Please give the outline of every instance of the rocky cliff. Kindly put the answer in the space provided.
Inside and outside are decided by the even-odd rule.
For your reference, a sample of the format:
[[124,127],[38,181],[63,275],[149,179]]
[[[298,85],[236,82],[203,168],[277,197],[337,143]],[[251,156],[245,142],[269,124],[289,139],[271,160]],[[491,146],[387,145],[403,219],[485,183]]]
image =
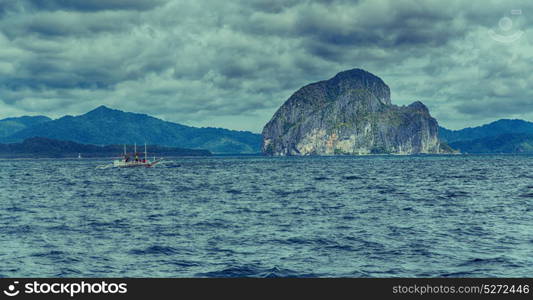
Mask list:
[[451,150],[440,142],[438,136],[438,123],[430,114],[426,106],[422,103],[417,101],[408,106],[398,106],[391,104],[390,88],[378,77],[359,68],[342,72],[330,79],[305,86],[292,95],[278,110],[264,128],[262,149],[265,154],[278,156],[293,155],[331,155],[342,154],[349,155],[382,154],[388,153],[393,154],[443,153]]

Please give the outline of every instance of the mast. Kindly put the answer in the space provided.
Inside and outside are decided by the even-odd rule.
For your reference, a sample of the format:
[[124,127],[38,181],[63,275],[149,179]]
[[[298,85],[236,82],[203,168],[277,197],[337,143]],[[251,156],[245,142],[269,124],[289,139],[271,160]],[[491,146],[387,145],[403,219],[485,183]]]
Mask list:
[[144,147],[145,145],[145,152],[144,150],[145,157],[144,158],[146,163],[147,159],[147,150],[146,141]]
[[137,153],[136,142],[134,145],[134,155],[138,154]]
[[124,156],[126,156],[126,146],[124,143]]

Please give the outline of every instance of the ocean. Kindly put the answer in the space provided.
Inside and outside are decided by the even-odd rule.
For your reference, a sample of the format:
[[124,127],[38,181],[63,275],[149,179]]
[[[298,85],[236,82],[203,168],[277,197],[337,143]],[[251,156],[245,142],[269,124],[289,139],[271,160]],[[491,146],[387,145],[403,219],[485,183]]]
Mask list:
[[99,170],[94,168],[107,161],[84,159],[0,160],[0,277],[532,277],[533,270],[533,155],[458,155],[449,156],[288,157],[284,158],[254,157],[212,157],[174,158],[154,168],[111,169]]

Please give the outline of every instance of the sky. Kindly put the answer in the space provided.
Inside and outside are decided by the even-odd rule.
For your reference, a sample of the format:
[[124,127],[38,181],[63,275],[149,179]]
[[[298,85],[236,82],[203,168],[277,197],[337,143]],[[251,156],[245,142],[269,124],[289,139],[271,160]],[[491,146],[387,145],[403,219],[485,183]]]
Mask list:
[[324,0],[90,0],[0,0],[0,118],[25,115],[45,115],[55,118],[68,114],[78,115],[102,105],[122,110],[149,114],[170,121],[195,126],[207,126],[259,132],[277,109],[299,88],[310,83],[331,78],[338,72],[354,68],[362,68],[380,77],[390,86],[393,105],[405,105],[418,100],[426,104],[440,125],[452,129],[481,125],[501,118],[517,118],[533,121],[533,29],[533,2],[476,0],[460,1],[374,0],[370,1]]

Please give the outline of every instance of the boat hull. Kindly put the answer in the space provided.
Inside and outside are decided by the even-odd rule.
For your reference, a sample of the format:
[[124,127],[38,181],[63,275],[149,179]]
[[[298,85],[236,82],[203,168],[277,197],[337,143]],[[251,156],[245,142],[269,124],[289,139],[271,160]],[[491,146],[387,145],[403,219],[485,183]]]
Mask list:
[[149,162],[128,162],[120,161],[116,161],[113,163],[113,167],[124,168],[146,167],[152,167],[159,163],[159,161]]

